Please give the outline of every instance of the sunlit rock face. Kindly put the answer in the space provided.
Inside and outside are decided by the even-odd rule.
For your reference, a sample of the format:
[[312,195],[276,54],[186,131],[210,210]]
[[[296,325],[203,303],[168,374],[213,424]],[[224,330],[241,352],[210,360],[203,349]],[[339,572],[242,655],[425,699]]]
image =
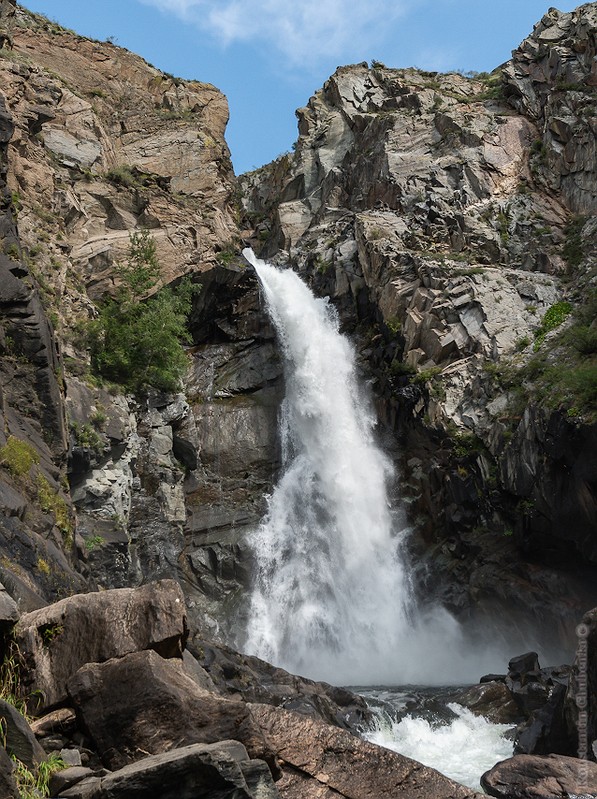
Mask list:
[[[595,445],[594,403],[569,389],[550,388],[544,376],[562,370],[595,369],[590,355],[579,359],[570,343],[558,338],[564,328],[578,325],[594,284],[596,171],[594,99],[596,4],[588,4],[567,15],[552,8],[504,66],[491,73],[470,76],[390,69],[378,63],[340,67],[299,112],[299,137],[293,152],[242,178],[245,205],[265,257],[292,263],[320,295],[331,295],[345,326],[358,340],[364,372],[372,379],[381,419],[403,445],[401,487],[421,538],[416,561],[431,559],[454,584],[439,589],[448,605],[467,613],[506,607],[540,618],[554,597],[573,593],[578,610],[592,601],[591,576],[597,563],[595,468],[591,453]],[[570,302],[560,325],[541,338],[542,319],[549,310]],[[558,573],[561,566],[573,567],[581,580]],[[426,592],[438,589],[420,568]]]

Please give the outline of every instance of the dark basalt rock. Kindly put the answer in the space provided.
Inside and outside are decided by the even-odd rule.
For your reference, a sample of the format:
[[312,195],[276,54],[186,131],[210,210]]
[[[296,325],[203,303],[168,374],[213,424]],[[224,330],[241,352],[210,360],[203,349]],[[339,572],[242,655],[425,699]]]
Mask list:
[[13,774],[14,770],[14,765],[4,748],[0,745],[0,795],[6,799],[19,799],[20,794],[17,787]]
[[236,741],[222,741],[215,744],[195,744],[143,759],[125,767],[103,779],[96,799],[145,799],[150,796],[158,796],[162,799],[240,799],[278,799],[279,795],[267,766],[263,761],[249,759],[246,749]]
[[455,697],[454,701],[470,710],[476,715],[480,715],[495,723],[515,723],[520,721],[522,714],[510,691],[502,682],[490,681],[471,688]]
[[0,700],[0,719],[2,723],[2,731],[6,749],[11,756],[15,756],[31,770],[34,770],[45,757],[45,752],[38,742],[28,723],[22,714],[17,711],[15,707],[4,700]]
[[229,647],[195,637],[189,645],[190,651],[210,677],[216,687],[225,695],[240,696],[247,702],[265,703],[284,708],[306,715],[317,717],[328,723],[354,732],[366,726],[372,719],[372,714],[363,698],[344,688],[335,687],[323,682],[317,682],[291,674],[256,657],[242,654]]

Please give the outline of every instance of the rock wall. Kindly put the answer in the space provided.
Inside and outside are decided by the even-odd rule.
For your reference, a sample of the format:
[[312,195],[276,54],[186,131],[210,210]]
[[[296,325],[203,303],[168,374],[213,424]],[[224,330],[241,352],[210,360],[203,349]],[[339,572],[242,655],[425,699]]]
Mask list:
[[[388,447],[396,434],[403,448],[401,492],[420,535],[413,552],[423,593],[438,591],[436,577],[425,579],[429,571],[447,575],[439,594],[448,605],[464,615],[507,610],[552,626],[550,606],[571,598],[575,609],[562,626],[572,630],[574,618],[593,601],[597,510],[594,457],[595,394],[584,403],[571,389],[561,397],[544,376],[536,383],[532,374],[557,371],[559,363],[572,371],[581,363],[558,333],[542,333],[545,317],[569,301],[573,319],[595,314],[584,306],[594,289],[595,239],[595,3],[565,15],[552,8],[506,64],[492,73],[469,76],[389,69],[377,62],[339,68],[299,113],[299,136],[294,153],[242,178],[245,208],[264,256],[293,264],[319,293],[331,295],[360,350],[364,374],[372,380]],[[594,353],[581,362],[594,384]]]
[[[225,141],[226,100],[213,86],[168,76],[122,48],[81,37],[10,3],[2,4],[2,21],[14,48],[0,50],[0,68],[6,112],[2,117],[5,175],[2,262],[6,266],[1,378],[5,422],[0,446],[33,447],[32,464],[20,474],[3,459],[0,474],[5,511],[0,579],[29,608],[82,587],[123,587],[170,576],[182,582],[197,635],[230,636],[230,618],[242,627],[252,563],[245,536],[260,519],[279,464],[276,419],[283,386],[274,334],[261,309],[256,281],[237,256],[241,241],[250,240],[265,256],[294,264],[320,294],[330,294],[358,348],[364,375],[373,384],[384,443],[401,466],[397,489],[417,530],[412,540],[413,572],[422,594],[434,595],[463,617],[499,616],[505,606],[524,640],[527,620],[553,628],[553,608],[558,608],[560,640],[596,594],[595,405],[542,401],[529,376],[543,317],[563,300],[580,308],[595,286],[594,3],[568,15],[551,10],[503,68],[485,76],[446,75],[363,64],[340,68],[300,112],[296,151],[235,182]],[[189,274],[201,287],[190,318],[189,374],[182,394],[132,398],[93,383],[82,327],[97,314],[98,303],[119,288],[118,264],[126,258],[131,232],[149,228],[156,243],[163,285]],[[546,365],[572,362],[548,331]]]

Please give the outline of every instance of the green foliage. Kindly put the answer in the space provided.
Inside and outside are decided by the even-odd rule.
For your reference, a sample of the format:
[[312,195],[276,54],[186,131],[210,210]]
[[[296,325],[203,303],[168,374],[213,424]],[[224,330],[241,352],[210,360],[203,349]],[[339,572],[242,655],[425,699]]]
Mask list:
[[530,337],[528,336],[523,336],[516,340],[515,345],[515,350],[518,352],[522,352],[531,342]]
[[413,366],[405,362],[397,360],[393,360],[389,368],[390,375],[395,377],[406,376],[410,376],[415,374],[417,370]]
[[45,476],[40,473],[37,477],[37,495],[39,504],[43,512],[47,513],[51,513],[54,517],[56,525],[63,534],[68,544],[72,539],[72,524],[68,504],[58,491],[52,488]]
[[572,307],[570,303],[566,301],[561,301],[549,307],[543,317],[540,326],[535,332],[535,341],[533,349],[537,351],[543,342],[547,334],[561,325],[572,311]]
[[474,433],[467,431],[458,431],[453,435],[454,443],[454,453],[457,458],[465,458],[483,451],[484,447],[482,442]]
[[21,677],[19,658],[15,643],[13,640],[11,649],[0,665],[0,698],[16,708],[22,715],[26,716],[26,703],[22,696]]
[[232,248],[227,248],[216,254],[216,259],[220,265],[226,266],[230,265],[234,260],[237,256],[236,250]]
[[27,475],[33,465],[39,463],[40,458],[38,453],[30,443],[17,438],[11,435],[4,446],[0,448],[0,465],[5,467],[15,476],[22,476]]
[[117,186],[122,186],[128,188],[132,188],[138,186],[138,180],[130,166],[126,165],[121,165],[111,168],[105,175],[105,179]]
[[385,324],[388,329],[393,335],[397,335],[400,331],[402,326],[401,322],[399,318],[395,316],[385,319]]
[[54,640],[64,632],[64,626],[57,623],[44,624],[40,629],[40,633],[44,647],[49,647]]
[[20,761],[15,756],[11,757],[15,764],[14,776],[16,781],[20,799],[40,799],[40,797],[49,797],[50,793],[49,784],[51,776],[56,772],[66,768],[67,765],[57,753],[51,753],[37,767],[36,772],[32,772]]
[[159,276],[155,242],[147,230],[131,234],[129,256],[126,264],[118,270],[122,282],[116,298],[106,300],[100,309],[99,318],[88,325],[88,338],[91,354],[91,365],[96,374],[137,394],[150,386],[167,391],[177,390],[187,367],[187,358],[181,342],[189,339],[186,322],[194,294],[199,288],[184,279],[176,289],[169,287],[160,289],[151,298],[144,300],[148,293],[156,287]]
[[93,450],[99,453],[102,449],[102,439],[95,428],[92,424],[86,423],[82,425],[75,421],[72,421],[70,425],[77,446]]
[[104,538],[99,535],[94,535],[96,536],[91,536],[85,539],[84,543],[86,548],[88,552],[91,552],[97,548],[102,546],[105,542]]
[[562,256],[567,263],[569,268],[574,268],[580,265],[584,256],[581,232],[585,221],[585,217],[576,217],[567,225],[565,233],[566,235],[562,251]]
[[441,375],[442,368],[438,366],[422,370],[415,375],[413,382],[417,384],[422,385],[428,382]]

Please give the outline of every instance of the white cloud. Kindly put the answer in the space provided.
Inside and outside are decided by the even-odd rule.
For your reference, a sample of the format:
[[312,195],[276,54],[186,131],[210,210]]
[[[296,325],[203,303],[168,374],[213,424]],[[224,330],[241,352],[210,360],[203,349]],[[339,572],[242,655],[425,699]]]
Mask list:
[[384,39],[390,26],[412,4],[412,0],[142,0],[166,12],[176,14],[186,21],[195,23],[225,45],[237,42],[249,42],[281,53],[291,65],[325,58],[348,56],[353,52],[360,59],[378,42]]

